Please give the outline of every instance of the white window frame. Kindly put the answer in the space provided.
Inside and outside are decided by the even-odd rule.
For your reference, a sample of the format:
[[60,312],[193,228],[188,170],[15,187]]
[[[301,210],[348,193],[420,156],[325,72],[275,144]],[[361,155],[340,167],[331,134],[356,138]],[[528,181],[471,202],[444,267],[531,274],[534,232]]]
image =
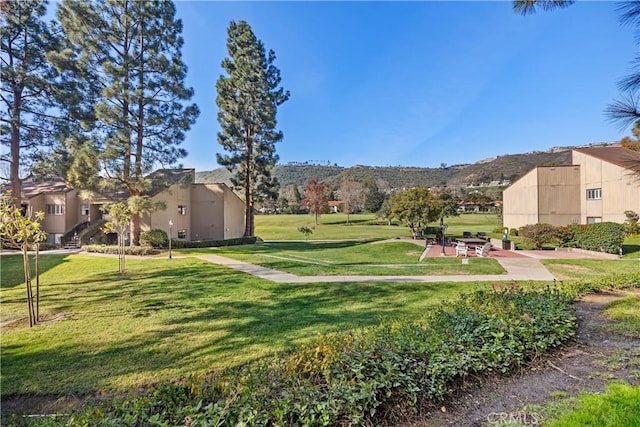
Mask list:
[[186,239],[187,234],[187,230],[185,229],[179,229],[177,232],[177,238],[180,239]]
[[89,204],[82,204],[81,207],[81,215],[86,216],[88,216],[90,213],[90,209]]
[[186,215],[187,213],[187,206],[185,205],[178,205],[178,214],[181,215]]
[[589,200],[601,200],[602,198],[602,189],[600,188],[594,188],[592,189],[587,189],[586,192],[586,199]]
[[602,221],[602,217],[587,217],[587,224],[601,223]]
[[54,216],[64,215],[64,205],[60,204],[46,204],[46,214],[49,215],[56,215]]

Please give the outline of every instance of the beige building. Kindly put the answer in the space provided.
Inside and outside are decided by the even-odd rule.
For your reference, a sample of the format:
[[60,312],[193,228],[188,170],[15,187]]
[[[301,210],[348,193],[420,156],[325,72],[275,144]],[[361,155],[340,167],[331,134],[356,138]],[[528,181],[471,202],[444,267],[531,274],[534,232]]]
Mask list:
[[[147,193],[155,203],[165,207],[141,218],[141,230],[161,229],[167,232],[172,231],[172,237],[187,240],[222,240],[242,237],[244,233],[244,202],[224,184],[194,184],[195,173],[194,169],[163,169],[154,172],[147,177],[153,185]],[[108,215],[102,212],[102,207],[112,199],[82,199],[78,191],[66,185],[62,179],[38,181],[28,179],[23,182],[21,200],[22,207],[29,214],[40,211],[45,213],[43,228],[48,234],[48,242],[59,243],[64,233],[88,229],[89,225],[108,219]],[[127,197],[122,194],[117,197]]]
[[621,223],[625,220],[624,211],[631,210],[640,213],[640,179],[631,169],[634,162],[640,162],[640,153],[620,147],[609,147],[576,148],[572,152],[572,165],[562,166],[543,166],[535,168],[505,190],[503,194],[503,223],[505,227],[516,228],[529,224],[547,223],[555,225],[582,224],[606,221]]

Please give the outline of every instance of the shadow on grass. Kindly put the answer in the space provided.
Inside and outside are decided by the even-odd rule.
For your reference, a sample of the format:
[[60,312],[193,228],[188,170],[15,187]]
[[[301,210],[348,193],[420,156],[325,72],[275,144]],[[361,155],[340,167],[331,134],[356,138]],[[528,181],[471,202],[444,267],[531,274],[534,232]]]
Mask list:
[[[15,255],[4,255],[0,256],[0,288],[5,289],[11,288],[24,283],[24,276],[23,257],[20,253]],[[39,259],[39,269],[41,275],[47,271],[55,267],[60,264],[67,262],[68,255],[49,255],[41,253]],[[29,255],[32,278],[35,282],[35,255]]]
[[364,239],[361,240],[327,241],[321,241],[271,242],[267,242],[257,245],[253,245],[233,247],[226,247],[225,250],[259,254],[260,253],[271,253],[277,251],[290,251],[309,252],[319,250],[340,249],[354,247],[381,240],[382,239]]
[[[25,393],[52,392],[67,393],[130,389],[160,381],[178,381],[189,374],[202,374],[245,363],[268,354],[282,351],[321,332],[378,324],[382,318],[419,316],[443,298],[454,296],[462,290],[472,291],[481,284],[358,283],[276,284],[256,279],[239,272],[193,260],[182,260],[181,263],[167,263],[122,275],[106,273],[89,279],[75,291],[54,290],[48,300],[58,308],[67,307],[71,310],[91,306],[77,318],[90,317],[89,323],[99,325],[104,322],[128,326],[130,333],[112,332],[116,335],[110,343],[91,342],[92,328],[66,339],[53,336],[33,337],[18,344],[8,343],[2,348],[3,386]],[[149,325],[137,331],[137,323],[145,321]],[[32,375],[24,370],[24,366],[34,367]]]
[[640,244],[629,244],[627,245],[622,245],[623,253],[625,255],[631,257],[640,257]]

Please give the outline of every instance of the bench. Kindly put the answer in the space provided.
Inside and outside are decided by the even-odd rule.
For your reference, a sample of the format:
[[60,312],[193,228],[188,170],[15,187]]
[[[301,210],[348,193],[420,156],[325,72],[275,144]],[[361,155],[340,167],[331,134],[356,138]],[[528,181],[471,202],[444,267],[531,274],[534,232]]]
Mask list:
[[482,247],[478,246],[475,248],[476,256],[481,257],[489,256],[490,254],[491,247],[491,243],[487,242],[489,243],[485,243]]

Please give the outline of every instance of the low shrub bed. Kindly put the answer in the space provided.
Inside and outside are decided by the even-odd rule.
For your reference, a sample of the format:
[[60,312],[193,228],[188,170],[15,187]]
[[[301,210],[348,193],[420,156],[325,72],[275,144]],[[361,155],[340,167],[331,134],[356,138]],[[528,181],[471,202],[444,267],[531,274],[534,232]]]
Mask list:
[[495,373],[506,374],[556,347],[575,334],[575,318],[570,297],[556,289],[526,291],[514,287],[505,290],[479,291],[441,305],[418,320],[389,320],[375,327],[321,335],[304,345],[274,358],[264,359],[247,366],[226,371],[212,378],[192,378],[179,385],[165,385],[151,390],[147,394],[87,409],[68,418],[53,418],[40,421],[50,425],[217,425],[273,426],[370,425],[392,424],[413,414],[426,403],[442,401],[468,376]]
[[172,239],[172,246],[174,249],[193,248],[220,247],[227,246],[231,246],[251,244],[255,244],[257,240],[257,237],[242,237],[240,238],[229,239],[223,240],[196,240],[192,241],[176,239]]
[[[118,245],[84,245],[81,249],[86,252],[106,254],[118,254]],[[154,255],[160,253],[158,250],[148,246],[125,246],[125,255]]]

